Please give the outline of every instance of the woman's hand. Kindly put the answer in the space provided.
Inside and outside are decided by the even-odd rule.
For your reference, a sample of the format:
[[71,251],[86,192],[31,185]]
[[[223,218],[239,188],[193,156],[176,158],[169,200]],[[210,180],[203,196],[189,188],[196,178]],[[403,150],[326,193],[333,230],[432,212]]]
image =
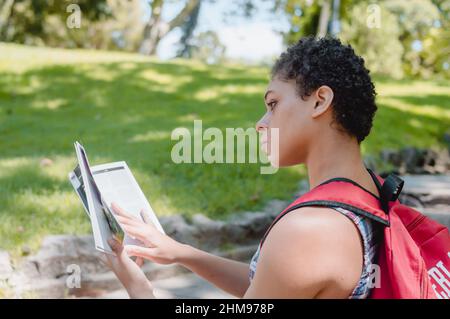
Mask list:
[[138,265],[132,260],[125,251],[123,246],[119,242],[114,239],[110,239],[108,242],[114,252],[115,252],[116,256],[105,254],[105,262],[108,266],[115,274],[127,291],[131,299],[132,298],[154,298],[152,285]]
[[145,247],[133,245],[126,245],[124,249],[129,256],[135,256],[139,258],[144,258],[160,264],[171,264],[177,262],[182,254],[184,253],[189,246],[178,242],[156,229],[146,215],[142,211],[141,214],[143,221],[127,213],[115,203],[112,203],[112,208],[118,221],[126,233],[126,234],[139,240],[144,243]]

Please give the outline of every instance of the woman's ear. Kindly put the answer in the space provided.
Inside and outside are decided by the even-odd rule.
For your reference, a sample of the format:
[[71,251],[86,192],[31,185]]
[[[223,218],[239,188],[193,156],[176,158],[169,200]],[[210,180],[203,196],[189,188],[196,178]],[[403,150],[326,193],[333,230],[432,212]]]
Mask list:
[[312,113],[312,118],[316,118],[323,114],[330,109],[334,94],[331,88],[325,85],[320,87],[313,93],[316,103],[315,101],[314,109]]

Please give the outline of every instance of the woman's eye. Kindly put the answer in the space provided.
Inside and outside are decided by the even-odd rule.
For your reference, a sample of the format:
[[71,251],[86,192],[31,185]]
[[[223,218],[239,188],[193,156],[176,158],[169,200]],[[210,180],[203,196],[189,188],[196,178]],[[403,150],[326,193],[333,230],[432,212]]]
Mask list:
[[275,100],[274,102],[273,100],[272,102],[268,103],[269,108],[273,111],[274,107],[275,109],[276,104]]

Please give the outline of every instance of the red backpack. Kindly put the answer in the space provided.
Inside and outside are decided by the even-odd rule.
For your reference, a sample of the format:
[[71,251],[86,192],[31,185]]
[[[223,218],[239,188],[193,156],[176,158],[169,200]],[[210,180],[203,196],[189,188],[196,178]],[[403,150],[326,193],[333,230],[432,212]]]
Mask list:
[[375,283],[372,290],[370,298],[380,299],[393,298],[429,298],[450,299],[450,236],[447,228],[417,211],[400,203],[397,199],[401,191],[404,182],[398,177],[391,174],[384,180],[369,170],[371,175],[379,190],[380,197],[376,196],[356,183],[346,178],[334,178],[319,185],[297,199],[276,217],[266,232],[260,244],[260,248],[271,229],[285,214],[301,207],[311,206],[324,207],[340,207],[371,219],[384,227],[384,241],[379,247],[377,267],[372,268],[379,273],[374,275]]

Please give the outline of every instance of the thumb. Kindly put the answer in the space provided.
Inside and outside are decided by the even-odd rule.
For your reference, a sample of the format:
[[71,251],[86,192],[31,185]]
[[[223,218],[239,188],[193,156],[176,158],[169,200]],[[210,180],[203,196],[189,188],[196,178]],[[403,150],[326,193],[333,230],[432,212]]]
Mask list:
[[117,254],[121,252],[122,245],[114,238],[110,238],[108,241],[108,243],[113,251],[114,252]]

